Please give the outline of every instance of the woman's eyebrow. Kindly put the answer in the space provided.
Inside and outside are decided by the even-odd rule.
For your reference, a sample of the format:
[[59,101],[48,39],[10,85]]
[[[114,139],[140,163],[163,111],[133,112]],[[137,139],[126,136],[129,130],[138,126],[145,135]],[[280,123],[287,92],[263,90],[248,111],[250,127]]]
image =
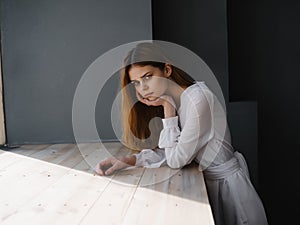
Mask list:
[[[145,73],[139,78],[142,78],[149,74],[151,71],[149,71]],[[136,80],[132,80],[130,81],[134,81]]]

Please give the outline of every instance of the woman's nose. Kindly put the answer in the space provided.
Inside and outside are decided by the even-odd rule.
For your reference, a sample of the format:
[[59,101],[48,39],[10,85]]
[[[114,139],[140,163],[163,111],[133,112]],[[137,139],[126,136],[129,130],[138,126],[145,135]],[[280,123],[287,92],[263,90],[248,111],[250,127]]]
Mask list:
[[148,89],[148,85],[144,82],[141,82],[140,88],[142,89],[140,90],[147,90]]

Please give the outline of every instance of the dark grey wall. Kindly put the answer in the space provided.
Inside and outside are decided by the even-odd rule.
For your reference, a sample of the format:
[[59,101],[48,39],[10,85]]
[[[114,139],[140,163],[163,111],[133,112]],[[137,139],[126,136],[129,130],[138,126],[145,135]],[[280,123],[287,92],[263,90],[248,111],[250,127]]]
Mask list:
[[258,157],[259,179],[259,192],[265,205],[270,225],[294,224],[299,218],[299,207],[294,207],[300,200],[299,170],[300,146],[299,142],[300,110],[300,98],[299,91],[300,81],[299,77],[300,35],[300,1],[294,0],[281,1],[277,0],[256,0],[252,1],[228,1],[229,62],[230,84],[230,99],[243,101],[248,100],[256,100],[258,109]]
[[154,39],[163,40],[173,42],[183,46],[189,49],[195,53],[206,62],[218,80],[223,91],[224,97],[228,102],[228,75],[227,42],[227,37],[226,0],[191,0],[187,1],[177,0],[166,0],[162,1],[158,0],[152,0],[153,26],[153,35]]
[[257,150],[258,146],[257,139],[258,141],[257,124],[257,102],[253,101],[243,101],[239,102],[230,102],[227,107],[228,117],[228,122],[231,133],[232,144],[237,151],[241,152],[244,156],[247,163],[251,180],[256,189],[260,188],[259,187],[258,178],[259,180],[258,167],[258,155]]
[[[8,144],[39,143],[73,142],[72,117],[72,103],[75,89],[83,73],[94,60],[105,52],[117,46],[128,42],[152,38],[151,13],[151,0],[133,0],[129,1],[109,0],[90,0],[86,1],[76,0],[1,0],[1,34],[5,113],[7,137]],[[97,106],[97,126],[101,131],[101,139],[114,139],[114,133],[110,123],[110,107],[114,96],[104,91],[104,96]],[[117,82],[110,82],[106,89],[117,90]]]

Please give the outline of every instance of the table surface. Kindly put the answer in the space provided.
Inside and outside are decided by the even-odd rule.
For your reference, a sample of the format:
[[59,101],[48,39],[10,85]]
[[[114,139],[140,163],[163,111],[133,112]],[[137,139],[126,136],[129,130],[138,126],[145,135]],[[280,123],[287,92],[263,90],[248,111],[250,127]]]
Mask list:
[[118,172],[110,176],[102,177],[95,174],[93,169],[98,161],[110,155],[124,155],[132,152],[117,143],[107,143],[103,145],[98,143],[85,143],[81,144],[24,145],[7,151],[0,150],[0,225],[10,225],[29,224],[34,225],[53,224],[84,224],[88,225],[99,224],[109,225],[118,224],[138,225],[157,224],[165,225],[200,224],[206,225],[214,224],[211,210],[202,173],[197,169],[197,165],[193,163],[179,170],[175,170],[168,167],[164,167],[153,169],[132,167]]

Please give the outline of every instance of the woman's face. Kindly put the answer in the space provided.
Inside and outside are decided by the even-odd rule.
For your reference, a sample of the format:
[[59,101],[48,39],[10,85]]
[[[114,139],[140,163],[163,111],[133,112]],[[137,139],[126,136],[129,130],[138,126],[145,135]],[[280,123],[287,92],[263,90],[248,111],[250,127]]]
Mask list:
[[142,66],[134,65],[129,69],[129,77],[137,92],[141,95],[140,97],[147,99],[150,101],[154,101],[155,100],[166,93],[168,88],[168,82],[166,78],[168,78],[171,74],[172,69],[171,66],[166,64],[166,68],[162,71],[160,68],[151,66],[151,65]]

